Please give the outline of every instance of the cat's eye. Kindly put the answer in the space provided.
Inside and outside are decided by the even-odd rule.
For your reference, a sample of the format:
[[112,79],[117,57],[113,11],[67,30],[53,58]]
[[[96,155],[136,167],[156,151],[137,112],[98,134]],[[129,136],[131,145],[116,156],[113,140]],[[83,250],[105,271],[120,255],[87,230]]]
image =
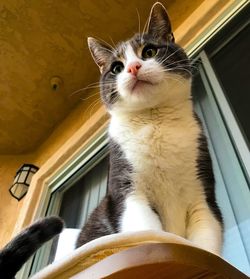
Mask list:
[[148,45],[144,47],[142,51],[142,58],[147,59],[152,58],[157,55],[158,50],[155,46],[151,45]]
[[122,72],[124,68],[124,66],[122,62],[121,61],[117,61],[113,63],[112,62],[111,68],[111,72],[116,75]]

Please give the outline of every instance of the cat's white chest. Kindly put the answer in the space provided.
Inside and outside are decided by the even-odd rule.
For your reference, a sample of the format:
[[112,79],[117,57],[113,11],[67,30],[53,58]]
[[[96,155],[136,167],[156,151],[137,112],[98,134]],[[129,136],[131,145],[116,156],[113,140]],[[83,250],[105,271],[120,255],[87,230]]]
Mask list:
[[121,121],[112,118],[109,131],[112,138],[118,143],[125,154],[126,158],[133,167],[134,171],[143,175],[147,175],[149,171],[151,176],[155,172],[164,176],[169,179],[177,179],[178,174],[185,172],[189,168],[193,168],[197,155],[197,150],[199,130],[198,126],[195,120],[191,117],[179,119],[168,119],[168,117],[154,117],[145,119],[139,116],[134,118]]
[[[199,133],[199,128],[196,122],[191,115],[188,117],[179,119],[164,117],[143,118],[139,116],[132,119],[126,119],[112,118],[109,131],[112,138],[121,146],[126,158],[133,167],[133,184],[136,192],[147,197],[153,207],[157,210],[164,220],[162,220],[166,230],[185,235],[185,221],[188,204],[200,189],[196,178],[197,140]],[[172,216],[179,216],[179,218],[172,218]]]

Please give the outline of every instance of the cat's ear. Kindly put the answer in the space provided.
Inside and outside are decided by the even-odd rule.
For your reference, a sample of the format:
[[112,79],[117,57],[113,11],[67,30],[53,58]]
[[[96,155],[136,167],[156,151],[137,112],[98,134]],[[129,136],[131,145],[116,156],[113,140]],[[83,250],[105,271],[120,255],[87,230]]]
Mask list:
[[174,42],[175,40],[173,35],[170,21],[169,17],[165,8],[160,2],[156,2],[153,6],[150,13],[148,24],[147,33],[151,34],[155,37],[158,38],[156,37],[169,41]]
[[102,74],[103,68],[108,59],[112,54],[112,50],[110,46],[101,41],[98,40],[91,37],[90,36],[87,40],[89,49],[93,58],[95,62],[98,66]]

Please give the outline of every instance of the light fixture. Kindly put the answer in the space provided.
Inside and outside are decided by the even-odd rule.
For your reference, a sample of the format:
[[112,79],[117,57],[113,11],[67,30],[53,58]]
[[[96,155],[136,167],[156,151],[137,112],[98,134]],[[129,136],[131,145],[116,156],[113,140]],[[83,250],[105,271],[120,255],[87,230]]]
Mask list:
[[17,172],[15,176],[14,181],[12,185],[9,190],[9,191],[13,197],[17,199],[18,201],[22,199],[24,197],[28,190],[28,188],[31,182],[31,180],[33,176],[37,171],[39,168],[31,164],[24,164]]

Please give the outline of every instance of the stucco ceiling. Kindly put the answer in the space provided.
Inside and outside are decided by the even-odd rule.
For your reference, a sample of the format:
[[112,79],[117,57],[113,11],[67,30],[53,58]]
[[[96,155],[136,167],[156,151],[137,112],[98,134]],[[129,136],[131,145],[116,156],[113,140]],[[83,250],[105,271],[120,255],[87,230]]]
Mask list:
[[[45,0],[41,1],[33,0],[1,0],[0,5],[0,154],[14,154],[31,152],[39,146],[49,135],[60,121],[65,118],[87,93],[72,94],[73,92],[98,80],[98,71],[89,54],[86,43],[86,37],[91,36],[101,38],[110,42],[125,38],[138,31],[138,23],[137,10],[139,11],[141,22],[144,23],[154,0],[66,0]],[[162,1],[168,9],[174,29],[202,2],[201,0],[191,1],[178,0],[173,1]],[[63,82],[58,90],[51,89],[50,81],[53,76],[59,76]]]

